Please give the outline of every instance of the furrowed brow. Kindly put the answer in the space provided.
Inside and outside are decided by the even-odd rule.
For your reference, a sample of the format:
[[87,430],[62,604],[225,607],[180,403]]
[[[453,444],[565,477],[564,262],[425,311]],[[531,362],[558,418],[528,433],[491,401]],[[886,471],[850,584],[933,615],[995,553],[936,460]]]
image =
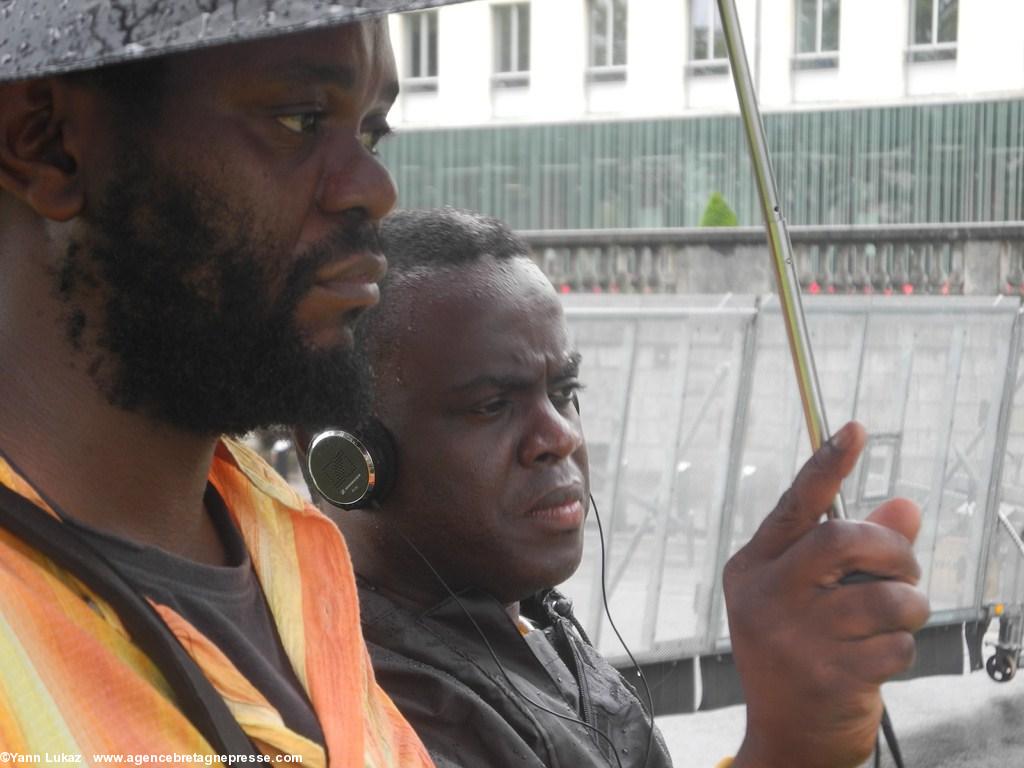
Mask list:
[[[458,393],[469,391],[480,388],[490,388],[502,391],[521,391],[529,389],[536,384],[538,379],[526,376],[511,374],[488,374],[476,377],[466,382],[453,386],[452,391]],[[567,356],[564,364],[558,372],[558,379],[570,379],[578,376],[582,356],[577,350]]]

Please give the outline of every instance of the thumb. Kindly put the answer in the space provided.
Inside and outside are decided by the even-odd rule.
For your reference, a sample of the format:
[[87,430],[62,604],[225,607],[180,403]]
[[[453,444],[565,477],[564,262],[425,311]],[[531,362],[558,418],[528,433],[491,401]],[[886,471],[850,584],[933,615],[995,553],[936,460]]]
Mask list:
[[874,510],[867,516],[866,521],[887,527],[899,533],[912,543],[914,542],[921,526],[921,513],[919,507],[912,501],[902,498],[896,498],[887,501]]
[[815,526],[827,511],[838,493],[842,481],[852,470],[865,443],[865,430],[858,422],[849,422],[816,451],[801,469],[792,485],[783,495],[775,508],[764,520],[748,545],[749,554],[764,559],[774,559]]

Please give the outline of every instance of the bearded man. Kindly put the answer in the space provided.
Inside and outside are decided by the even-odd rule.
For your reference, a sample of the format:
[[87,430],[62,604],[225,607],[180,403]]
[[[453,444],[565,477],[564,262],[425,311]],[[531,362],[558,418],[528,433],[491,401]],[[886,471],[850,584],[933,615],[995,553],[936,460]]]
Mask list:
[[[172,757],[247,752],[288,756],[315,765],[426,766],[431,763],[413,731],[378,687],[365,657],[348,554],[339,532],[232,436],[296,419],[337,420],[359,405],[351,358],[353,320],[376,300],[385,264],[375,240],[376,223],[395,203],[394,184],[374,154],[398,86],[384,19],[353,20],[356,10],[309,3],[254,3],[211,4],[152,2],[102,6],[0,4],[0,271],[0,485],[7,521],[0,532],[0,748],[12,754],[153,755]],[[106,62],[146,52],[146,42],[166,54],[130,63]]]

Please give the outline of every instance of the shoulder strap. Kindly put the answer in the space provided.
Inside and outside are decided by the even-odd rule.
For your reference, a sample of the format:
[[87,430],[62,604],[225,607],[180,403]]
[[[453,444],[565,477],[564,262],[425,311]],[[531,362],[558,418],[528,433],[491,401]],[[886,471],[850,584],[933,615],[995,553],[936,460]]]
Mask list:
[[68,527],[4,485],[0,484],[0,526],[43,554],[85,584],[114,609],[134,642],[156,665],[174,692],[179,707],[210,744],[222,755],[258,755],[255,749],[219,694],[154,609],[105,558]]

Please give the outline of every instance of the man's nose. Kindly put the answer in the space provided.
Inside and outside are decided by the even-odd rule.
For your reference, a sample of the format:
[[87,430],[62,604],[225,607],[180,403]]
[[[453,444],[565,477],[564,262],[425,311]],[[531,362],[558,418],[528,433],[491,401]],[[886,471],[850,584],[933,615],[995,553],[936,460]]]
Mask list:
[[326,213],[336,213],[362,209],[370,220],[379,220],[392,210],[396,203],[397,191],[390,174],[377,157],[368,151],[354,135],[337,141],[334,151],[328,161],[318,194],[318,206]]
[[524,467],[538,463],[555,462],[566,459],[578,450],[583,444],[583,436],[577,413],[572,408],[563,411],[548,399],[537,405],[528,424],[528,429],[520,444],[520,460]]

